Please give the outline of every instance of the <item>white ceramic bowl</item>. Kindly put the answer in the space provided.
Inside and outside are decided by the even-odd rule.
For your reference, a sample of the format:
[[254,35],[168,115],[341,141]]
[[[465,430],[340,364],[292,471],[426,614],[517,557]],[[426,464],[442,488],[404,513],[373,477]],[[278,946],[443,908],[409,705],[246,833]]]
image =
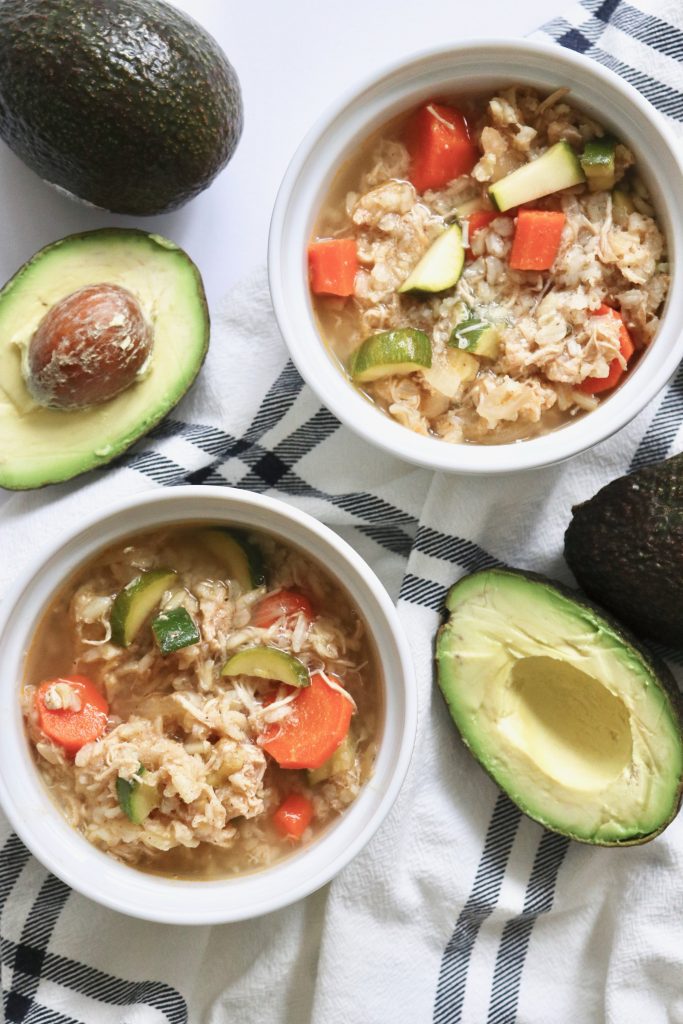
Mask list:
[[[589,59],[561,47],[532,42],[482,40],[423,53],[393,65],[344,96],[311,130],[294,156],[279,191],[272,219],[269,246],[269,271],[272,299],[279,326],[298,370],[320,399],[342,422],[370,442],[404,459],[436,470],[484,474],[512,472],[546,465],[568,458],[607,438],[635,417],[672,376],[683,356],[683,231],[679,207],[683,193],[683,169],[669,128],[655,109],[621,78]],[[411,432],[375,408],[346,380],[318,335],[307,280],[306,249],[318,211],[337,171],[368,135],[396,115],[429,98],[466,91],[486,93],[511,82],[551,89],[569,85],[573,102],[597,118],[633,149],[642,175],[651,192],[667,239],[673,271],[666,307],[656,340],[625,383],[593,412],[552,433],[509,445],[454,445]]]
[[[132,497],[96,515],[51,546],[3,600],[0,627],[3,670],[0,679],[0,719],[3,725],[0,746],[0,802],[12,825],[24,843],[47,868],[74,889],[112,909],[144,919],[177,924],[209,924],[241,920],[269,912],[300,899],[326,883],[352,859],[375,832],[394,801],[407,770],[416,730],[416,691],[410,654],[393,604],[377,578],[355,551],[328,528],[288,504],[249,492],[220,487],[180,487]],[[25,655],[38,620],[58,586],[79,565],[103,547],[132,532],[176,522],[201,520],[227,523],[260,530],[299,547],[321,562],[345,588],[362,613],[376,644],[385,682],[383,728],[374,773],[353,804],[314,842],[271,868],[241,877],[215,881],[180,881],[149,875],[122,864],[96,849],[67,823],[51,799],[32,760],[19,705],[19,692]]]

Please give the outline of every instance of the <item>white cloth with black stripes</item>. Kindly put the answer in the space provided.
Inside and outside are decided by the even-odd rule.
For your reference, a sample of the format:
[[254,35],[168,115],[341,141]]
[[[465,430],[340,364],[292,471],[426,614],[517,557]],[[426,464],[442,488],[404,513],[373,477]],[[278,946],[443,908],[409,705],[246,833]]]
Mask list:
[[[2,515],[0,585],[6,585],[34,553],[37,538],[47,541],[78,520],[82,508],[103,507],[123,494],[187,481],[247,487],[288,499],[334,528],[368,560],[397,600],[419,671],[419,733],[412,766],[396,806],[374,840],[330,886],[292,907],[253,922],[207,929],[169,928],[126,919],[71,893],[32,859],[0,818],[0,920],[5,1019],[40,1024],[150,1024],[162,1021],[197,1024],[384,1024],[388,1021],[489,1024],[614,1024],[683,1022],[683,818],[655,843],[623,852],[569,845],[523,817],[480,771],[458,741],[432,680],[433,638],[445,589],[462,573],[498,560],[570,581],[562,557],[562,537],[571,506],[631,467],[654,461],[683,448],[683,372],[625,431],[569,464],[502,480],[437,477],[380,454],[341,427],[303,385],[288,361],[269,306],[265,275],[257,275],[231,296],[216,320],[211,350],[198,386],[150,440],[143,441],[117,468],[42,492],[14,495]],[[612,65],[672,117],[672,132],[683,124],[683,11],[680,0],[586,1],[546,28],[546,35]]]

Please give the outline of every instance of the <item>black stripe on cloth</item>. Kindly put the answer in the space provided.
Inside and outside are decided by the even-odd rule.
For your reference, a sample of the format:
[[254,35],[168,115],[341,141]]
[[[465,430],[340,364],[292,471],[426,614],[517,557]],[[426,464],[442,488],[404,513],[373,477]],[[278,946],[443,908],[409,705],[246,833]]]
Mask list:
[[6,902],[24,867],[29,862],[30,854],[26,848],[15,834],[11,834],[6,841],[0,851],[0,918],[1,918]]
[[[56,957],[48,952],[49,943],[60,914],[70,894],[70,889],[56,877],[48,874],[42,883],[26,918],[19,942],[15,943],[3,936],[0,945],[0,964],[11,973],[11,989],[2,991],[5,1022],[9,1024],[73,1024],[72,1019],[40,1005],[37,998],[41,976],[82,994],[123,1006],[145,1003],[166,1014],[169,1024],[187,1024],[188,1018],[186,1003],[180,993],[167,985],[155,982],[131,983],[109,976],[64,957]],[[10,894],[31,855],[15,834],[11,834],[0,852],[0,915]],[[111,992],[111,998],[105,998],[104,991]]]
[[69,888],[53,875],[48,874],[43,881],[23,925],[20,942],[15,945],[12,966],[12,989],[6,994],[5,1009],[7,1020],[15,1024],[26,1021],[33,1006],[39,983],[46,950],[59,915],[70,894]]
[[[532,929],[538,914],[548,912],[552,907],[558,874],[567,850],[568,839],[546,832],[541,838],[535,864],[527,886],[524,908],[521,914],[507,922],[501,940],[494,975],[488,1024],[514,1024],[517,1018],[517,1007],[523,969]],[[648,465],[665,456],[683,420],[683,368],[666,394],[637,448],[630,467]],[[680,665],[683,661],[681,653],[651,642],[650,646],[657,654]]]
[[642,468],[665,458],[683,422],[683,366],[681,366],[672,385],[668,389],[656,413],[648,427],[631,461],[630,471]]
[[[188,1024],[189,1017],[186,1002],[180,993],[165,983],[152,981],[134,982],[121,979],[66,957],[57,955],[47,951],[38,969],[38,957],[26,958],[24,968],[25,973],[35,972],[35,983],[43,979],[91,999],[129,1010],[141,1005],[147,1005],[163,1014],[170,1024]],[[53,1013],[33,1000],[27,1015],[19,1017],[6,1017],[8,1024],[43,1024],[44,1019],[40,1013]],[[19,945],[5,939],[4,944],[16,958]],[[59,1017],[47,1018],[63,1024],[71,1019]],[[83,1024],[92,1024],[89,1020]]]
[[[506,922],[495,966],[489,1014],[489,1024],[513,1024],[517,1019],[518,998],[524,964],[533,926],[538,914],[548,912],[552,907],[558,874],[569,844],[565,838],[547,832],[542,835],[527,889],[522,914]],[[594,46],[602,31],[593,21],[577,29],[558,18],[545,27],[545,31],[567,48],[593,56],[628,80],[664,112],[683,121],[683,95],[616,60]],[[665,457],[683,419],[683,368],[660,405],[633,458],[632,469]],[[461,1017],[468,968],[479,924],[470,942],[459,940],[458,970],[454,980],[444,972],[445,951],[440,976],[434,1021],[440,1024],[455,1024]],[[434,607],[438,597],[436,585],[407,575],[401,597]],[[621,8],[618,0],[603,0],[593,12],[601,23],[617,16]],[[440,558],[444,552],[458,552],[458,538],[450,545],[447,538],[441,546],[425,544],[426,552]],[[649,22],[647,44],[655,46],[654,25]],[[496,804],[488,833],[496,826],[498,809]],[[504,876],[511,847],[511,842],[501,870]],[[450,942],[455,944],[460,918]],[[485,862],[486,846],[479,866]]]
[[420,525],[415,540],[414,548],[424,554],[443,560],[453,562],[469,572],[503,565],[500,561],[495,559],[477,544],[469,540],[450,534],[444,534],[430,527]]
[[72,1017],[68,1017],[55,1010],[34,1002],[25,1019],[24,1024],[84,1024]]
[[[612,0],[607,4],[602,0],[582,0],[583,4],[596,18],[617,28],[660,53],[677,61],[683,60],[683,32],[671,23],[642,11],[623,1],[618,5]],[[613,8],[610,14],[609,8]]]
[[461,911],[454,931],[446,947],[441,961],[433,1015],[433,1024],[459,1024],[462,1015],[469,963],[476,939],[482,924],[492,914],[498,900],[510,853],[521,816],[519,809],[501,792],[498,796],[488,829],[482,856],[478,865],[471,893]]
[[678,121],[683,121],[683,93],[648,75],[620,61],[610,54],[594,46],[589,55],[626,80],[657,108],[665,114]]
[[380,546],[408,560],[412,546],[411,537],[402,530],[390,524],[372,525],[356,524],[355,528],[362,534],[368,537]]
[[605,26],[595,15],[579,27],[573,26],[563,18],[556,18],[544,26],[543,31],[565,47],[579,53],[586,54],[608,68],[627,81],[661,111],[676,120],[683,121],[683,93],[661,81],[619,60],[598,45]]
[[487,1024],[515,1024],[518,1018],[518,1000],[523,968],[533,926],[539,915],[550,911],[553,904],[558,875],[569,845],[568,839],[555,833],[544,832],[540,840],[526,891],[523,910],[521,914],[507,921],[504,927],[496,959]]

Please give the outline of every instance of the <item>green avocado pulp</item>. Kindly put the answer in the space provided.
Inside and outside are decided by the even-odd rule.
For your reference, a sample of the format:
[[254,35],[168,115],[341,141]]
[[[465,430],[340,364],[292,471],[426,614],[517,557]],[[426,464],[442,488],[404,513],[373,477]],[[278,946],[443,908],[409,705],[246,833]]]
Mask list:
[[439,633],[436,650],[438,679],[450,713],[466,745],[494,780],[526,814],[549,828],[585,842],[602,845],[637,844],[655,836],[672,820],[679,806],[683,780],[683,744],[678,690],[672,676],[598,609],[551,581],[515,570],[494,569],[473,574],[457,582],[447,597],[448,618]]
[[632,749],[629,715],[624,702],[595,679],[569,664],[550,657],[541,656],[522,659],[514,664],[510,674],[510,712],[501,720],[500,731],[549,777],[559,784],[586,791],[599,790],[615,780],[631,761]]

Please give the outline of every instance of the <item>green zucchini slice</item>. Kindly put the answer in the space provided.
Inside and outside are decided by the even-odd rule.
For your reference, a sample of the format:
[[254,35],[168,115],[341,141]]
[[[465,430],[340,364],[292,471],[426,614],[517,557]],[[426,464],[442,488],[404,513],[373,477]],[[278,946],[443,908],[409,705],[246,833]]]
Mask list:
[[205,547],[219,560],[226,569],[228,577],[238,583],[243,594],[265,584],[263,560],[260,550],[245,538],[241,531],[225,528],[217,527],[201,531],[200,538]]
[[587,180],[578,157],[567,141],[560,141],[548,149],[545,153],[512,172],[489,187],[489,194],[496,208],[501,212],[583,182]]
[[356,755],[356,741],[350,729],[335,752],[319,768],[308,771],[308,780],[311,785],[315,785],[353,768]]
[[465,251],[462,241],[462,232],[459,223],[453,223],[432,243],[408,277],[398,289],[399,293],[414,291],[433,293],[443,291],[454,286],[460,278],[465,263]]
[[590,191],[610,190],[614,187],[616,178],[616,166],[615,162],[617,141],[613,138],[606,136],[586,143],[580,158],[580,162],[586,177]]
[[183,648],[197,644],[201,638],[198,626],[184,607],[180,607],[162,612],[152,621],[152,630],[159,649],[162,655],[173,653]]
[[133,641],[147,618],[158,604],[166,590],[172,586],[177,578],[177,574],[174,570],[161,569],[143,572],[128,583],[119,593],[113,603],[110,619],[113,642],[123,647],[128,647]]
[[[133,780],[128,780],[118,777],[116,781],[116,791],[121,809],[133,824],[142,824],[153,810],[160,805],[160,797],[157,787],[143,781]],[[147,770],[140,764],[137,772],[137,776],[143,776]]]
[[306,666],[297,658],[278,648],[261,645],[240,651],[231,657],[224,666],[221,675],[226,676],[234,676],[245,675],[274,680],[299,688],[310,685],[310,675]]
[[449,340],[449,345],[460,350],[468,352],[481,357],[496,359],[499,351],[500,337],[498,328],[490,323],[476,316],[471,316],[456,325]]
[[367,338],[352,355],[348,367],[350,375],[354,381],[361,383],[370,382],[390,375],[403,376],[432,366],[432,351],[430,338],[424,332],[411,328],[403,328],[380,333]]

